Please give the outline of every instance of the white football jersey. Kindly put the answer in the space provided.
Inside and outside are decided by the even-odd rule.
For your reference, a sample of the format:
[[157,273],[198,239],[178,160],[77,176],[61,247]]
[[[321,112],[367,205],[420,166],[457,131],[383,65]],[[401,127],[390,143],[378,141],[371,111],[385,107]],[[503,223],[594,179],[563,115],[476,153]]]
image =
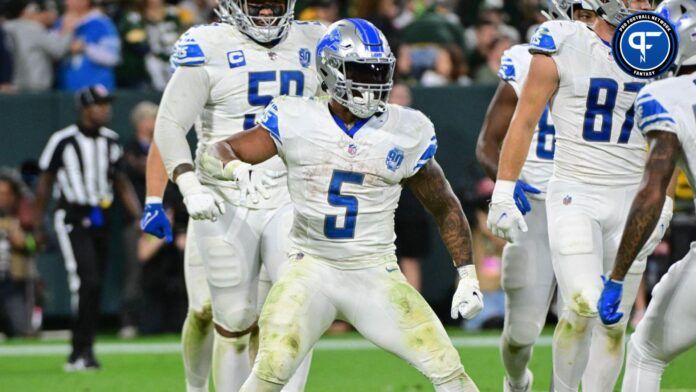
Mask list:
[[[325,27],[318,22],[300,22],[294,21],[286,38],[274,47],[267,48],[258,44],[229,24],[213,24],[193,27],[180,37],[171,60],[174,66],[197,66],[205,68],[211,81],[211,89],[208,101],[196,122],[195,128],[198,136],[197,157],[211,144],[254,126],[257,118],[272,99],[280,95],[312,96],[321,91],[314,59],[317,42],[324,35]],[[275,188],[270,189],[272,197],[255,205],[248,199],[247,208],[277,208],[289,201],[285,178],[277,179]],[[224,193],[228,201],[239,205],[239,191],[234,182],[218,181],[197,169],[197,175],[203,184],[210,185]],[[257,165],[254,169],[271,171],[275,176],[284,176],[285,167],[278,157]]]
[[675,133],[681,143],[683,155],[680,160],[680,165],[687,174],[691,184],[696,184],[694,181],[696,173],[696,72],[690,74],[671,78],[652,83],[643,89],[636,100],[636,126],[644,134],[653,131],[663,131]]
[[[540,190],[542,194],[538,195],[528,194],[531,198],[543,198],[546,191],[548,182],[553,172],[553,160],[555,148],[555,129],[547,106],[534,132],[533,137],[526,160],[520,175],[520,179]],[[532,58],[528,45],[516,45],[505,51],[501,59],[501,65],[498,76],[512,87],[519,98],[527,76]]]
[[633,103],[637,94],[646,82],[628,75],[616,65],[612,56],[610,44],[604,41],[592,30],[581,22],[565,21],[550,21],[542,24],[533,37],[529,47],[530,52],[549,54],[556,63],[560,79],[558,90],[550,102],[551,114],[556,131],[556,149],[554,157],[554,178],[595,185],[622,186],[634,185],[640,183],[646,156],[645,139],[633,126],[634,120]]
[[334,118],[328,107],[329,98],[304,98],[283,96],[275,99],[268,107],[260,124],[268,129],[278,148],[278,153],[288,167],[288,181],[295,212],[291,238],[293,248],[313,256],[343,263],[368,263],[393,254],[395,250],[394,214],[402,189],[402,182],[413,175],[435,155],[437,143],[432,123],[421,112],[395,105],[388,105],[387,111],[347,130],[339,119]]

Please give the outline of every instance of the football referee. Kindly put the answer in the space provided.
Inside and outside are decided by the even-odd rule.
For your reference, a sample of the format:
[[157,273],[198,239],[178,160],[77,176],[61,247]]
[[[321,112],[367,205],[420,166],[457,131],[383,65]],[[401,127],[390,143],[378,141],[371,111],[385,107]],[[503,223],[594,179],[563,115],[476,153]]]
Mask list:
[[100,366],[93,353],[93,344],[99,312],[103,276],[106,268],[109,237],[107,218],[116,191],[128,212],[136,218],[140,216],[140,206],[136,195],[122,167],[122,149],[118,142],[118,134],[104,126],[111,120],[111,105],[112,97],[103,86],[97,85],[80,90],[75,97],[79,115],[78,122],[54,133],[50,138],[40,158],[39,165],[42,171],[37,190],[36,214],[37,242],[41,243],[45,237],[42,224],[49,197],[55,184],[58,197],[54,218],[55,231],[67,271],[73,314],[72,339],[72,352],[65,366],[65,371],[97,370]]

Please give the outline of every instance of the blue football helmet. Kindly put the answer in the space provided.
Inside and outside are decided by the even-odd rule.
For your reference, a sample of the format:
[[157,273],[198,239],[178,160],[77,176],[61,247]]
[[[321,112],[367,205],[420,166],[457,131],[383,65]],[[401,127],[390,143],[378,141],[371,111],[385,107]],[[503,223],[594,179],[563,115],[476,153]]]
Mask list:
[[657,7],[656,12],[669,20],[674,26],[679,37],[679,50],[675,64],[677,68],[683,65],[696,65],[696,0],[666,0]]
[[336,22],[330,26],[318,44],[316,54],[317,67],[323,87],[332,98],[347,108],[357,117],[368,118],[376,113],[385,111],[389,95],[393,86],[393,77],[395,65],[395,58],[383,33],[369,22],[362,19],[347,19]]

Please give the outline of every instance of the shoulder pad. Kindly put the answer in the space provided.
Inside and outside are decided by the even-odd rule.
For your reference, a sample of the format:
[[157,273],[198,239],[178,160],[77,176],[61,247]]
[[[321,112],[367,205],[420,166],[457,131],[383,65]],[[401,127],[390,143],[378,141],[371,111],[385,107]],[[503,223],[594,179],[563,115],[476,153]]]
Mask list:
[[519,81],[521,77],[521,74],[526,73],[526,69],[528,68],[530,62],[531,56],[528,45],[516,45],[506,50],[501,58],[501,65],[497,75],[501,80],[509,82],[510,81]]
[[552,54],[557,53],[568,38],[574,35],[577,30],[578,26],[574,21],[548,21],[540,25],[531,39],[528,49],[530,53],[535,53]]
[[638,95],[635,105],[636,111],[636,122],[640,131],[645,134],[650,131],[656,130],[675,131],[677,123],[669,111],[669,98],[674,90],[674,88],[679,88],[679,86],[672,86],[669,79],[651,84],[642,89]]
[[326,26],[319,22],[311,21],[293,21],[293,28],[301,32],[307,37],[313,41],[313,43],[320,40],[323,36],[327,30]]
[[205,34],[210,32],[209,30],[215,26],[201,25],[192,27],[183,34],[175,44],[171,58],[171,61],[174,66],[199,66],[207,63],[207,57],[205,52],[206,46]]
[[677,123],[668,109],[670,105],[669,98],[675,88],[679,89],[679,85],[672,85],[673,80],[668,79],[660,82],[656,82],[647,86],[641,90],[635,102],[636,118],[636,123],[640,131],[645,134],[650,131],[655,130],[669,131],[676,132]]

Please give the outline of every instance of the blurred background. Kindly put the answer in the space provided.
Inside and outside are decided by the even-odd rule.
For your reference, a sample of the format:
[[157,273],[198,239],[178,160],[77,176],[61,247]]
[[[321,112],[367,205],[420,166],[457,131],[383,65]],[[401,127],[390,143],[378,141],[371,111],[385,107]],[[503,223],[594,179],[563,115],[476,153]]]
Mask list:
[[[215,21],[214,0],[141,0],[137,1],[43,0],[0,0],[0,136],[0,216],[0,332],[4,337],[36,336],[43,330],[66,329],[70,319],[70,298],[64,264],[50,233],[46,251],[38,253],[30,238],[19,246],[14,239],[33,233],[33,197],[39,172],[37,160],[51,134],[77,120],[73,92],[90,84],[102,84],[114,92],[112,128],[120,134],[125,151],[124,165],[142,203],[144,196],[144,161],[151,143],[158,99],[171,74],[168,58],[177,37],[192,25]],[[494,94],[501,54],[512,45],[527,41],[537,25],[543,21],[540,0],[298,0],[295,15],[299,20],[319,20],[327,24],[345,17],[360,17],[370,20],[384,32],[397,56],[397,82],[391,101],[425,111],[436,126],[440,146],[437,157],[462,201],[474,233],[476,263],[486,299],[486,313],[463,327],[470,330],[502,326],[503,298],[500,286],[500,257],[504,243],[485,230],[486,211],[494,183],[484,178],[474,155],[476,140],[488,103]],[[182,264],[186,217],[174,190],[168,202],[177,237],[172,245],[151,247],[137,228],[137,222],[118,205],[111,209],[110,253],[101,310],[103,330],[125,337],[177,331],[186,313],[186,300]],[[398,253],[403,271],[446,323],[452,323],[448,315],[456,274],[432,222],[412,195],[404,192],[397,215]],[[685,254],[696,234],[691,190],[682,175],[677,195],[677,209],[669,234],[650,259],[634,315],[634,323],[641,317],[650,289],[671,264]],[[83,67],[70,66],[79,59]]]

